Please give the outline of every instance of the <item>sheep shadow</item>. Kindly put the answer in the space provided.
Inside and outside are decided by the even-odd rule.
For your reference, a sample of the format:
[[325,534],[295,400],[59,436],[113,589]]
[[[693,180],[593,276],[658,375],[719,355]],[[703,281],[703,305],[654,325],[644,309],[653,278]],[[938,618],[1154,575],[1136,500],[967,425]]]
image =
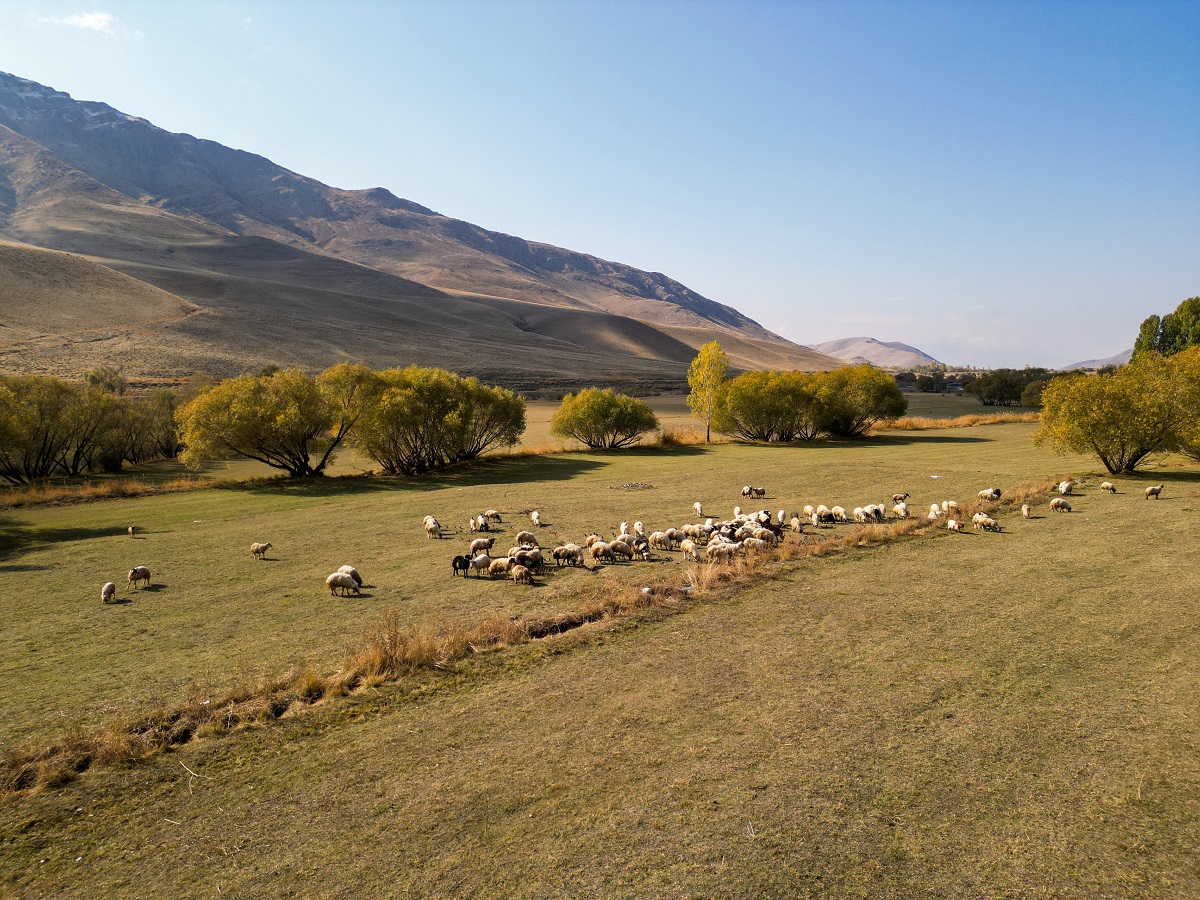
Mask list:
[[166,585],[162,584],[151,584],[145,587],[134,589],[141,593],[148,592],[157,594],[166,590]]
[[134,598],[128,597],[116,597],[103,605],[111,606],[132,604]]

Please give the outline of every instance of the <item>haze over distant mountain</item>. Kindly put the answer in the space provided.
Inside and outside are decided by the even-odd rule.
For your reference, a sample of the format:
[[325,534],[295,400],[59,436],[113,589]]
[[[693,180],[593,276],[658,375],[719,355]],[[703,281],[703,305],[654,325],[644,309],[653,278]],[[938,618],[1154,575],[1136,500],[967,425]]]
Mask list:
[[881,367],[912,368],[923,365],[936,364],[937,360],[916,348],[897,342],[883,342],[871,337],[851,337],[810,345],[818,352],[852,362],[867,362]]
[[[382,189],[342,190],[289,171],[263,157],[184,134],[173,134],[102,103],[81,101],[34,82],[0,72],[0,239],[78,255],[173,295],[187,315],[169,324],[126,304],[124,314],[142,352],[121,361],[132,373],[168,375],[198,371],[226,374],[268,363],[322,367],[347,358],[375,365],[435,364],[520,386],[558,385],[604,380],[678,386],[698,345],[716,338],[739,368],[833,368],[837,361],[777,336],[736,310],[701,295],[665,275],[484,229],[446,216]],[[0,260],[0,343],[7,368],[79,368],[75,355],[52,351],[69,345],[74,325],[87,332],[96,291],[115,282],[95,270],[59,286],[55,314],[42,320],[25,308],[16,277],[3,266],[16,259],[11,252]],[[84,272],[58,257],[26,256],[23,260],[44,259],[60,272]],[[43,352],[35,363],[25,343],[12,344],[19,318],[21,341],[38,340]]]
[[1069,371],[1079,369],[1098,369],[1106,366],[1113,365],[1119,366],[1127,363],[1131,360],[1134,348],[1130,348],[1112,356],[1101,359],[1093,359],[1075,363],[1062,367],[1062,371]]

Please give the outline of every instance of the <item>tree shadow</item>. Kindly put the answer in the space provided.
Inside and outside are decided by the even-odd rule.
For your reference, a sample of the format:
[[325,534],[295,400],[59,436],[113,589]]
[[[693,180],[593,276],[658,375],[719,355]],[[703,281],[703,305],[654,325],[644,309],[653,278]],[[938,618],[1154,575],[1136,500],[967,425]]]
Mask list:
[[0,559],[56,544],[115,536],[113,527],[52,527],[23,524],[15,521],[0,519]]
[[9,564],[5,565],[0,565],[0,572],[33,572],[50,570],[53,567],[42,565],[14,564]]

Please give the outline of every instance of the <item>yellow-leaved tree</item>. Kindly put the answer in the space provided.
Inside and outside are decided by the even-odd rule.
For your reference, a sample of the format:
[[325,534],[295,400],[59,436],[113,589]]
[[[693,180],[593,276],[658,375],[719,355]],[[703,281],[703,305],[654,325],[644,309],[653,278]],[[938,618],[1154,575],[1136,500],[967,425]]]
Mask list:
[[693,414],[704,421],[706,426],[706,442],[711,442],[711,430],[713,417],[717,410],[723,388],[725,384],[729,361],[727,355],[716,340],[703,345],[689,367],[688,380],[690,391],[687,400],[688,405]]

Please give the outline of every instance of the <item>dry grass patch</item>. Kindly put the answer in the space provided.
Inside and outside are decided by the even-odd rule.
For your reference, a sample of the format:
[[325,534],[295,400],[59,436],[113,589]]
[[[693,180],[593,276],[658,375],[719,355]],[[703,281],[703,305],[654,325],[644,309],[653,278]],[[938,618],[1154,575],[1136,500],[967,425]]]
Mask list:
[[1035,423],[1040,421],[1040,414],[1035,412],[997,413],[964,415],[951,418],[935,418],[920,416],[907,416],[880,422],[872,427],[872,433],[891,431],[920,431],[953,428],[975,427],[989,425],[1019,423]]
[[197,490],[213,486],[213,482],[204,480],[196,476],[185,476],[163,481],[148,481],[137,478],[115,477],[111,479],[73,483],[39,483],[24,487],[16,487],[0,492],[0,508],[10,508],[15,509],[34,506],[89,502],[123,498],[133,498]]

